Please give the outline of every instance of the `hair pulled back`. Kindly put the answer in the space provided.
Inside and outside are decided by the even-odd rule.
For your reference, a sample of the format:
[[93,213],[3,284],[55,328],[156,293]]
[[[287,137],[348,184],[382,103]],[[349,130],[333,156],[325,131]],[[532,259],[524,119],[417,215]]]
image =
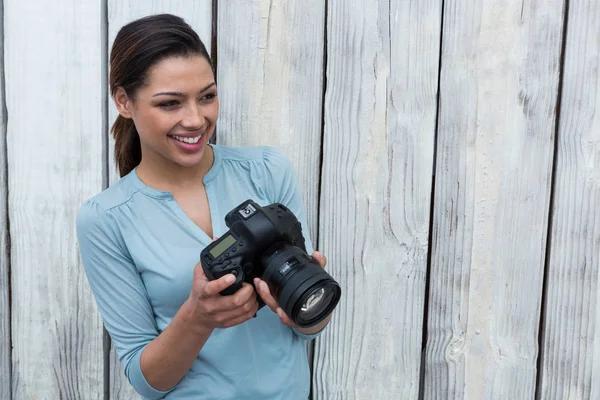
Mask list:
[[[121,28],[114,41],[110,55],[110,74],[109,79],[111,96],[114,96],[118,87],[123,87],[129,98],[134,99],[138,89],[147,84],[149,68],[166,58],[181,56],[185,57],[194,56],[203,56],[215,71],[205,46],[197,34],[182,18],[168,14],[159,14],[145,17],[131,22]],[[121,177],[125,176],[135,168],[140,162],[142,157],[140,139],[133,120],[119,115],[111,128],[111,132],[115,140],[114,156]]]

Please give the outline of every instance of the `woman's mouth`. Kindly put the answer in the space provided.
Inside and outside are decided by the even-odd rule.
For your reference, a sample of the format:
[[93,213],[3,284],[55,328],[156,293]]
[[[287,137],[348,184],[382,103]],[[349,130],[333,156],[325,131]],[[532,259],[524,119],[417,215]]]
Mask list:
[[198,143],[198,141],[202,138],[202,134],[199,135],[194,137],[187,137],[172,135],[167,135],[170,136],[172,138],[184,143],[193,144]]
[[183,136],[173,135],[169,134],[168,137],[173,140],[174,144],[181,150],[187,153],[194,153],[199,151],[203,148],[206,141],[205,138],[207,136],[204,132],[200,134],[195,136]]

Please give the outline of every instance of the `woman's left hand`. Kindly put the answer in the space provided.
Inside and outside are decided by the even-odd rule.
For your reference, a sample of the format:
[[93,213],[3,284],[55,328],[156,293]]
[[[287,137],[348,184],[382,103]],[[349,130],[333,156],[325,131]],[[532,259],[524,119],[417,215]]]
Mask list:
[[[280,306],[277,300],[271,295],[270,290],[266,282],[258,278],[254,278],[254,284],[258,294],[260,295],[264,302],[273,312],[277,313],[282,323],[289,326],[293,328],[299,328],[285,313]],[[318,262],[321,268],[325,269],[327,261],[326,257],[319,252],[315,250],[312,254],[313,259]]]

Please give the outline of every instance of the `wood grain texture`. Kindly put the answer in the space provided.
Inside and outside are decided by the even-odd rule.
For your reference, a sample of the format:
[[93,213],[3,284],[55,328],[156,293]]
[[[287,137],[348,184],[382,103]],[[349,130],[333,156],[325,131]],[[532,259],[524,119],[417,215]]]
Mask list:
[[[139,18],[149,15],[163,13],[170,13],[181,17],[197,32],[210,54],[212,36],[211,32],[212,24],[212,0],[159,0],[147,1],[125,0],[108,0],[108,35],[109,55],[115,38],[121,27],[127,23]],[[110,398],[127,400],[140,398],[128,381],[119,362],[115,349],[111,347],[110,356]],[[109,170],[109,184],[113,184],[120,178],[114,160],[114,140],[108,131],[109,138],[108,160]],[[118,113],[111,98],[109,101],[109,130],[116,119]]]
[[600,370],[600,308],[598,304],[600,297],[599,275],[600,261],[600,135],[600,3],[593,0],[571,0],[569,4],[568,26],[565,48],[565,55],[557,149],[550,257],[548,264],[546,302],[541,360],[540,399],[600,399],[600,386],[598,381]]
[[248,146],[267,145],[279,148],[290,158],[302,187],[310,234],[315,248],[317,241],[318,190],[321,140],[321,118],[323,83],[323,58],[325,5],[322,0],[257,0],[240,2],[236,0],[219,0],[217,32],[220,115],[217,125],[217,143],[235,146]]
[[440,104],[433,225],[430,290],[424,392],[425,399],[533,399],[536,380],[537,342],[549,206],[564,0],[506,1],[481,0],[474,2],[447,0],[444,4],[444,14],[440,88]]
[[352,3],[342,0],[329,0],[328,5],[327,38],[327,87],[325,99],[325,126],[322,177],[319,244],[330,259],[331,273],[341,283],[343,296],[328,328],[315,345],[314,399],[414,399],[418,398],[433,161],[442,2],[438,0],[420,1],[367,1]]
[[101,23],[101,4],[93,0],[67,0],[58,2],[5,0],[4,4],[6,96],[7,112],[9,116],[7,141],[10,233],[11,240],[12,316],[12,386],[14,399],[102,399],[103,386],[101,321],[80,262],[75,229],[75,217],[83,201],[101,189],[103,172],[102,95],[101,78],[102,74]]
[[[4,39],[0,43],[0,399],[10,400],[11,396],[11,334],[10,321],[9,258],[9,248],[10,244],[7,202],[8,191],[7,172],[6,125],[4,76]],[[0,32],[4,32],[3,11],[0,6]]]
[[130,400],[141,399],[141,397],[133,388],[126,377],[122,366],[118,359],[118,356],[115,349],[111,344],[109,355],[109,387],[108,391],[110,400]]

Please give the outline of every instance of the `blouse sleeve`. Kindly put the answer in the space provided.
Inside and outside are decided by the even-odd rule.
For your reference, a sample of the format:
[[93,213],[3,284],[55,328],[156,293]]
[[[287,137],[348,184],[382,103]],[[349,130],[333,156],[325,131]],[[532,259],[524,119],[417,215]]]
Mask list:
[[[295,171],[291,162],[280,150],[272,147],[265,147],[264,156],[266,170],[268,175],[267,180],[272,183],[269,194],[273,202],[278,202],[284,205],[290,209],[301,223],[302,229],[302,233],[305,239],[306,251],[310,257],[314,249],[309,233],[303,199],[303,192],[297,179]],[[293,329],[294,333],[301,338],[308,340],[314,339],[323,332],[324,328],[315,334],[308,335]]]
[[141,371],[140,360],[142,351],[159,333],[156,326],[150,301],[140,276],[126,249],[122,238],[113,227],[111,215],[96,203],[90,200],[83,205],[78,214],[76,223],[78,239],[83,266],[89,283],[105,325],[115,347],[126,376],[135,390],[145,398],[152,399],[161,398],[170,391],[157,391],[149,385]]

